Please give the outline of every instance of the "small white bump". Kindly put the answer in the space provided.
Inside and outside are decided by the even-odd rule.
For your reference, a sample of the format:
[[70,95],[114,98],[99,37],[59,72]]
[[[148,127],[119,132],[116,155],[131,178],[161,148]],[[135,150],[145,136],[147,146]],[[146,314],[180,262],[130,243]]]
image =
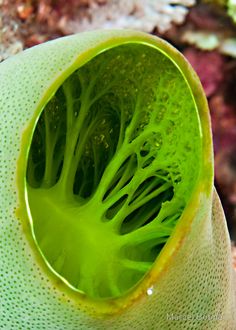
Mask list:
[[147,295],[149,295],[149,296],[153,294],[153,287],[151,287],[147,289]]

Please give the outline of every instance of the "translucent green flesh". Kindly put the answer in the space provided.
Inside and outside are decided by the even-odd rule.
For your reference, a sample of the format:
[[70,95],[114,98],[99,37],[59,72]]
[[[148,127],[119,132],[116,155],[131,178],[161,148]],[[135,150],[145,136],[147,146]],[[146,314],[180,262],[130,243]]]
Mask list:
[[99,55],[70,76],[49,102],[42,113],[35,130],[28,159],[27,180],[28,200],[37,244],[50,266],[73,287],[94,298],[119,297],[135,285],[149,270],[168,238],[187,203],[197,180],[201,161],[201,143],[197,113],[191,94],[181,74],[168,58],[151,47],[135,44],[116,47]]

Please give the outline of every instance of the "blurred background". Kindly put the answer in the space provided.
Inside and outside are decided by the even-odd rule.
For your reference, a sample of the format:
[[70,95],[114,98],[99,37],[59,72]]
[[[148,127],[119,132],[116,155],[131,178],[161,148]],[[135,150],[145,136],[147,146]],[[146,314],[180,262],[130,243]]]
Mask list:
[[199,76],[207,96],[211,113],[213,133],[215,158],[215,183],[224,207],[232,240],[236,241],[236,0],[205,0],[200,1],[192,0],[77,0],[0,0],[0,62],[24,49],[46,41],[70,34],[100,28],[127,28],[136,29],[160,36],[170,42],[184,54],[190,62]]

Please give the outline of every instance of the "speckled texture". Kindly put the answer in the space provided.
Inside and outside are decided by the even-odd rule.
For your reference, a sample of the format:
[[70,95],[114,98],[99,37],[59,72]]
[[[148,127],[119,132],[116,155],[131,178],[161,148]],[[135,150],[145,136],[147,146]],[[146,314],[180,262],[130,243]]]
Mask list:
[[[38,46],[0,64],[0,125],[1,139],[0,184],[1,188],[0,247],[0,329],[29,330],[126,329],[205,329],[234,329],[236,324],[235,315],[235,278],[232,270],[229,239],[222,210],[218,200],[214,196],[214,210],[211,218],[211,193],[205,194],[204,184],[199,188],[196,205],[192,202],[197,211],[192,215],[189,208],[189,220],[191,226],[184,225],[182,220],[173,235],[173,242],[180,242],[175,238],[182,233],[181,246],[170,242],[166,255],[175,257],[159,275],[158,280],[153,286],[153,295],[142,295],[137,301],[119,314],[104,318],[97,318],[95,310],[84,311],[82,300],[76,301],[63,287],[58,287],[57,282],[48,275],[32,248],[32,243],[26,233],[27,229],[14,214],[18,206],[16,183],[16,163],[19,156],[23,132],[31,118],[37,119],[36,107],[41,103],[41,107],[50,97],[50,91],[46,96],[44,92],[58,80],[58,85],[76,68],[72,64],[81,53],[81,63],[90,58],[92,53],[83,54],[83,51],[90,50],[100,43],[105,43],[113,36],[113,45],[116,38],[124,38],[123,42],[140,34],[123,31],[113,32],[108,31],[73,36]],[[60,78],[60,73],[66,71],[64,78]],[[51,93],[55,90],[52,86]]]

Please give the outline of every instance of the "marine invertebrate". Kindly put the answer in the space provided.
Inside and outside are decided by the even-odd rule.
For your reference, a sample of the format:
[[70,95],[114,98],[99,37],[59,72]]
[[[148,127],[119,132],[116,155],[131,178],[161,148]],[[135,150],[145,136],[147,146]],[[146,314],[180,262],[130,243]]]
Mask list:
[[[213,329],[234,326],[235,293],[233,271],[230,258],[230,244],[220,203],[213,189],[213,171],[212,148],[207,104],[198,79],[182,55],[163,40],[139,32],[114,30],[89,32],[60,39],[30,49],[0,64],[1,115],[4,135],[2,148],[1,179],[3,190],[1,201],[3,209],[1,259],[3,263],[0,286],[3,293],[1,327],[42,329],[126,329],[191,327],[194,323],[200,329],[207,325]],[[28,314],[18,313],[15,304]],[[13,211],[17,207],[18,221]]]

